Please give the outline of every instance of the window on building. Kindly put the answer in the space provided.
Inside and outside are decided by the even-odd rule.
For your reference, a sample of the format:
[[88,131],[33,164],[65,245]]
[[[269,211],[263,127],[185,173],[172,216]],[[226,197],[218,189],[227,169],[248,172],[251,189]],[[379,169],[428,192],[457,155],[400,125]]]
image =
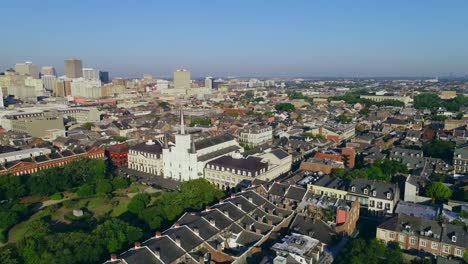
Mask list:
[[355,192],[355,186],[352,186],[351,189],[352,192]]
[[456,242],[457,241],[457,237],[456,236],[452,236],[452,242]]
[[404,242],[405,240],[405,235],[400,234],[399,236],[399,240],[400,242]]
[[416,243],[416,238],[414,237],[410,237],[410,243],[411,245],[415,245]]
[[462,257],[463,253],[461,248],[456,248],[455,251],[455,256]]
[[366,194],[368,194],[368,189],[364,189],[364,194],[368,195]]
[[377,204],[377,208],[380,209],[382,209],[382,202],[378,202]]
[[386,210],[390,210],[390,203],[385,203],[385,208]]
[[434,242],[432,242],[431,245],[431,249],[437,250],[438,248],[438,243]]
[[387,199],[391,199],[391,193],[387,193],[386,197],[387,195]]
[[375,189],[372,193],[372,194],[375,198],[376,195],[376,193]]
[[443,252],[449,254],[450,252],[450,246],[446,245],[444,245],[443,250]]
[[421,239],[420,242],[420,246],[422,247],[426,247],[426,241]]
[[386,238],[386,231],[382,230],[381,231],[381,238],[384,239]]
[[370,200],[369,206],[372,207],[376,206],[375,205],[375,201],[374,200]]
[[395,233],[394,232],[390,232],[389,235],[390,239],[394,239],[395,237]]

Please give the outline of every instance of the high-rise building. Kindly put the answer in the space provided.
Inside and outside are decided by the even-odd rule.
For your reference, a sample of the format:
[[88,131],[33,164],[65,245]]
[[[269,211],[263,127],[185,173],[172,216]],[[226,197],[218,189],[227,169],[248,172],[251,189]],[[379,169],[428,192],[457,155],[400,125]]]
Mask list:
[[56,76],[54,75],[42,75],[41,78],[43,82],[44,88],[48,91],[53,91],[54,83],[56,80]]
[[104,84],[106,84],[110,82],[109,77],[109,72],[105,71],[99,71],[99,77],[100,81]]
[[213,88],[213,84],[214,78],[212,77],[206,77],[205,80],[205,88],[213,89],[211,88]]
[[179,89],[190,89],[191,87],[191,80],[190,71],[189,71],[185,69],[178,69],[178,70],[174,72],[174,88]]
[[82,61],[78,59],[72,58],[65,60],[65,76],[69,78],[79,78],[83,76],[83,72]]
[[74,96],[82,97],[87,98],[100,98],[102,94],[101,82],[98,80],[87,80],[83,78],[79,78],[72,81],[71,86],[71,95]]
[[100,80],[99,71],[95,69],[91,68],[83,68],[83,78],[87,80]]
[[65,83],[63,80],[59,79],[54,81],[53,86],[52,92],[53,96],[59,97],[63,97],[67,96],[67,94],[65,88]]
[[41,69],[41,75],[43,76],[45,75],[56,76],[56,71],[54,67],[50,66],[43,66]]
[[33,78],[38,79],[39,77],[38,66],[34,64],[31,63],[33,62],[26,62],[24,63],[17,63],[15,66],[15,72],[16,72],[21,75],[25,75],[30,76]]

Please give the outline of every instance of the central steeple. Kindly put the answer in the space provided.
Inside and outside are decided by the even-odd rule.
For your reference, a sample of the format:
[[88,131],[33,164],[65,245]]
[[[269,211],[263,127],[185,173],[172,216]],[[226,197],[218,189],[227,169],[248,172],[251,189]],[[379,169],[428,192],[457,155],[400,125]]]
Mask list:
[[184,116],[182,108],[181,107],[180,114],[180,134],[184,135],[185,133],[185,129]]

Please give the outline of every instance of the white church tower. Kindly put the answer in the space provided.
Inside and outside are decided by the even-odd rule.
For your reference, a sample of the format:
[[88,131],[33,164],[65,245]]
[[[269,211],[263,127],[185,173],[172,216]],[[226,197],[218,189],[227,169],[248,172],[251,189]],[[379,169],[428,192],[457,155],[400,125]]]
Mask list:
[[185,132],[184,115],[182,109],[180,111],[180,128],[179,132],[175,136],[175,146],[168,147],[166,143],[163,149],[163,172],[165,178],[169,178],[180,181],[187,181],[191,179],[196,179],[203,176],[196,173],[199,171],[197,165],[197,156],[195,152],[192,148],[192,144],[191,135]]

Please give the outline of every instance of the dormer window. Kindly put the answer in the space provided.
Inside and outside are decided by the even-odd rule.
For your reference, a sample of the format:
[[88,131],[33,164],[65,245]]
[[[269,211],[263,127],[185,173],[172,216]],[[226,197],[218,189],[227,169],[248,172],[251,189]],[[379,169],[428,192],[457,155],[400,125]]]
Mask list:
[[351,189],[352,192],[355,192],[355,188],[356,190],[355,186],[352,186]]
[[368,189],[364,189],[364,194],[368,195],[366,194],[368,194]]
[[452,236],[452,242],[456,242],[457,241],[457,237],[456,236]]
[[374,197],[376,196],[376,192],[375,189],[372,193]]
[[386,199],[391,199],[391,193],[387,193],[386,197],[388,198]]

